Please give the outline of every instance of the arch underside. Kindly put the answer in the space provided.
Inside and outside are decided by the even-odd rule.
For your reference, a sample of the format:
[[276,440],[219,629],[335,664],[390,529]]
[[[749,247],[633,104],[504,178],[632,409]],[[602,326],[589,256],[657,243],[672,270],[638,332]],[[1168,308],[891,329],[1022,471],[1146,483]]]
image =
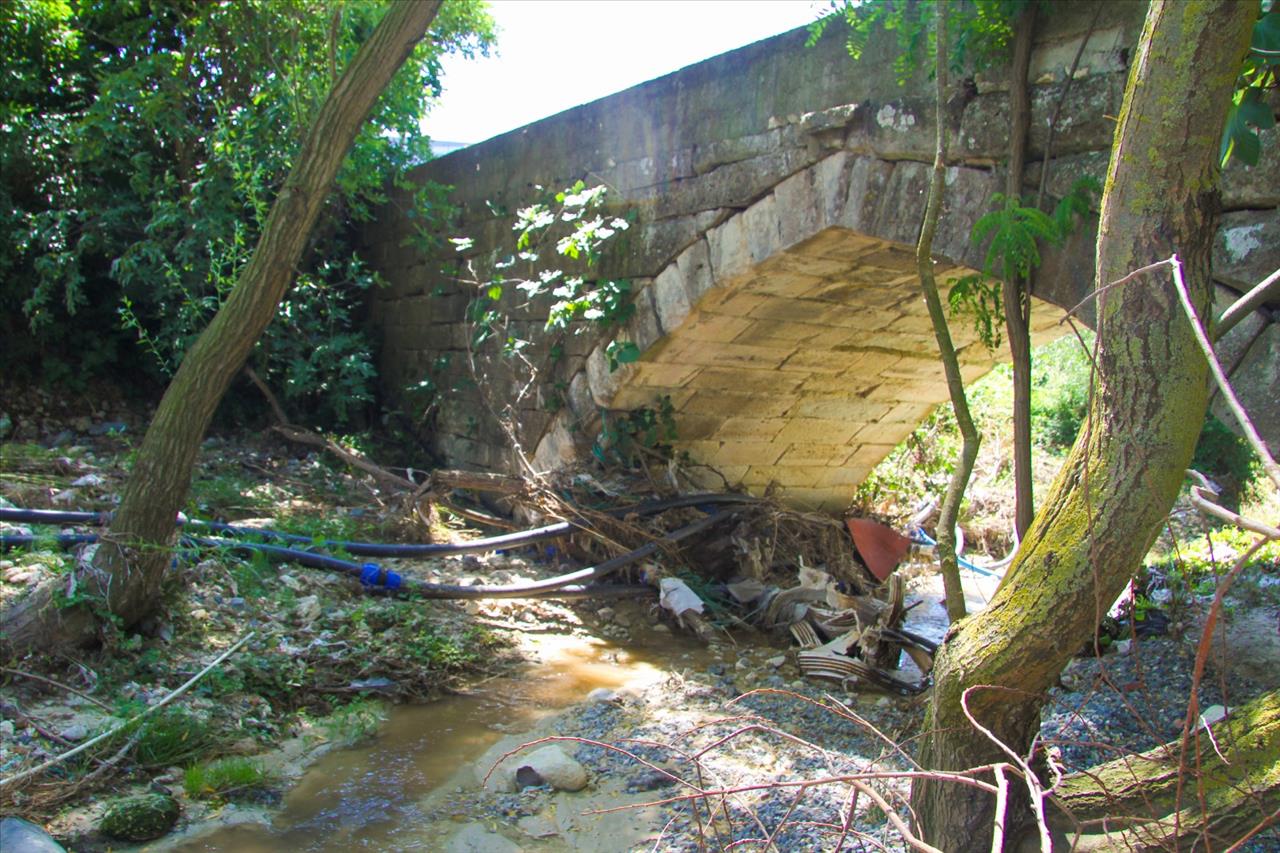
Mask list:
[[[675,448],[719,472],[728,482],[758,493],[768,489],[790,504],[832,510],[843,509],[867,474],[949,394],[915,267],[914,247],[857,233],[842,227],[829,227],[738,274],[731,285],[711,287],[694,301],[672,307],[660,276],[652,293],[661,334],[617,383],[608,407],[615,410],[654,405],[664,397],[670,397],[678,432]],[[977,337],[971,317],[959,316],[950,321],[966,384],[989,372],[1002,352],[991,353]],[[1035,300],[1032,323],[1036,343],[1061,334],[1059,307]],[[940,287],[973,270],[941,261],[934,267]],[[724,485],[715,474],[707,482]]]

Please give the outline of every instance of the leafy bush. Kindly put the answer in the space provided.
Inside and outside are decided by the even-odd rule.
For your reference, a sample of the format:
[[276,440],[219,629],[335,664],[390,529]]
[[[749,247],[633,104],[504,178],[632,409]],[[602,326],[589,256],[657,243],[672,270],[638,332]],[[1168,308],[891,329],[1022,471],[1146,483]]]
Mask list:
[[[0,74],[6,81],[6,98],[0,105],[0,221],[8,238],[0,246],[0,333],[14,345],[6,351],[9,370],[50,382],[127,372],[160,384],[227,295],[256,244],[272,200],[283,184],[299,146],[332,81],[370,33],[387,4],[370,0],[247,0],[235,3],[72,3],[17,0],[0,5]],[[431,30],[377,104],[350,154],[298,272],[298,280],[254,358],[254,365],[304,414],[341,423],[371,396],[370,346],[358,329],[358,309],[374,278],[355,256],[356,227],[386,200],[386,185],[430,154],[419,120],[439,91],[440,55],[486,50],[492,23],[479,0],[459,0],[444,5]],[[420,194],[428,215],[433,187]]]

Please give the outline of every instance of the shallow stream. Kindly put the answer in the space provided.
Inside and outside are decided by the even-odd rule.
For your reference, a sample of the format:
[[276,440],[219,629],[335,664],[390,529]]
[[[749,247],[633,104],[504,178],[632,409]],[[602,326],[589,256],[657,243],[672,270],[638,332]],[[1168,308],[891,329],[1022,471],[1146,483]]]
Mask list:
[[682,636],[636,631],[625,649],[593,639],[561,635],[531,636],[532,654],[539,660],[517,675],[480,683],[464,695],[450,696],[426,705],[394,707],[374,740],[354,748],[335,750],[318,759],[287,794],[270,827],[257,822],[226,826],[181,842],[147,848],[177,852],[273,853],[277,851],[432,850],[441,830],[428,824],[419,804],[428,794],[482,755],[488,747],[506,735],[529,731],[541,720],[585,698],[592,689],[642,688],[665,677],[670,669],[701,669],[710,654],[694,640]]
[[[260,813],[242,815],[254,819],[237,824],[235,811],[183,840],[168,839],[145,849],[178,853],[221,850],[225,853],[271,853],[275,851],[438,850],[442,839],[455,829],[427,816],[427,797],[444,785],[473,784],[472,776],[453,778],[476,762],[490,746],[506,736],[528,734],[548,717],[582,701],[596,688],[641,690],[665,679],[673,671],[704,672],[719,657],[692,638],[639,628],[624,647],[593,638],[558,634],[525,634],[525,654],[531,661],[520,673],[480,683],[467,692],[424,705],[394,707],[377,737],[356,747],[331,751],[312,764],[287,794],[268,826]],[[914,579],[908,600],[920,602],[908,615],[907,625],[916,632],[939,641],[947,626],[939,579],[934,575]],[[994,580],[965,575],[965,589],[969,610],[981,609],[994,590]],[[921,675],[904,655],[902,677],[913,681]]]

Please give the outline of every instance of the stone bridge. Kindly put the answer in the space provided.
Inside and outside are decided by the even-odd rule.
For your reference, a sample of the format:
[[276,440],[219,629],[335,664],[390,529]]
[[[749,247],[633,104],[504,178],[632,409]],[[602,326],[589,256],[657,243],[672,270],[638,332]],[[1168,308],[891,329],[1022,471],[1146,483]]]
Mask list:
[[[612,203],[637,217],[620,250],[607,254],[597,273],[631,280],[637,311],[619,335],[643,351],[640,361],[609,370],[605,337],[582,335],[567,339],[558,358],[548,359],[549,344],[538,343],[527,356],[544,364],[538,383],[521,397],[525,376],[502,360],[470,353],[466,307],[476,294],[443,251],[432,257],[405,244],[415,233],[411,193],[397,190],[366,235],[372,259],[390,285],[375,294],[371,317],[382,339],[382,374],[390,398],[408,400],[404,389],[425,382],[434,389],[432,442],[448,464],[515,470],[519,454],[543,470],[588,454],[604,415],[670,400],[678,433],[676,448],[755,492],[771,487],[797,505],[839,509],[868,472],[948,394],[915,269],[913,247],[923,215],[934,135],[930,82],[922,71],[900,85],[893,72],[894,39],[873,40],[859,62],[850,60],[837,27],[810,49],[802,29],[751,45],[440,158],[412,173],[413,182],[450,184],[459,219],[448,232],[475,239],[465,259],[483,270],[512,248],[511,212],[579,179],[610,187]],[[1089,28],[1093,4],[1060,4],[1038,37],[1032,61],[1032,116],[1026,194],[1034,194],[1044,164],[1047,119],[1062,101],[1046,187],[1054,201],[1082,174],[1103,179],[1131,51],[1142,25],[1142,4],[1106,3],[1071,82],[1065,74]],[[1005,184],[1008,72],[998,69],[972,78],[951,109],[953,163],[946,173],[946,202],[934,247],[939,283],[981,266],[984,249],[970,243],[970,230]],[[1229,169],[1214,267],[1224,303],[1280,266],[1280,166],[1273,137],[1262,165]],[[1222,350],[1275,436],[1280,421],[1279,334],[1272,320],[1275,300],[1225,339]],[[1033,327],[1041,340],[1059,333],[1062,313],[1092,288],[1094,223],[1086,223],[1065,247],[1049,251],[1035,281]],[[951,324],[968,382],[987,372],[995,362],[963,316]],[[536,339],[548,312],[546,299],[523,305],[507,295],[503,300],[519,336]],[[518,424],[504,431],[491,411],[517,399]]]

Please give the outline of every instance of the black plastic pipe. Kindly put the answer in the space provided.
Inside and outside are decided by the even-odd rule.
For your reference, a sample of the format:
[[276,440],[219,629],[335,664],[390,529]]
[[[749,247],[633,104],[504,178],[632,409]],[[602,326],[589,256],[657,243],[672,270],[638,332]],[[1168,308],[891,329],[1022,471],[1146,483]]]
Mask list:
[[[408,544],[378,543],[355,541],[324,541],[324,547],[343,550],[356,556],[399,557],[439,557],[490,552],[524,546],[567,535],[580,527],[570,522],[561,522],[533,529],[458,543]],[[706,493],[645,502],[630,506],[607,510],[608,514],[623,517],[630,515],[650,515],[672,509],[694,506],[707,507],[716,505],[757,502],[757,498],[747,495]],[[112,517],[110,513],[9,508],[0,507],[0,520],[17,523],[107,525]],[[197,519],[180,518],[179,524],[188,528],[199,528],[235,537],[256,537],[263,540],[308,545],[317,545],[315,538],[267,529],[253,528]]]
[[[364,585],[417,594],[421,597],[436,599],[487,599],[553,597],[579,597],[592,594],[590,587],[581,587],[582,583],[601,579],[626,566],[644,559],[665,545],[672,544],[699,533],[731,514],[724,512],[716,512],[631,551],[590,567],[552,578],[523,584],[467,586],[426,582],[390,571],[374,563],[357,563],[328,555],[274,545],[219,538],[184,536],[181,543],[201,547],[229,549],[234,552],[263,554],[269,558],[291,561],[305,566],[339,572],[358,578]],[[0,535],[0,550],[18,546],[30,546],[46,540],[32,535]],[[96,534],[57,534],[56,541],[63,547],[97,542]]]

